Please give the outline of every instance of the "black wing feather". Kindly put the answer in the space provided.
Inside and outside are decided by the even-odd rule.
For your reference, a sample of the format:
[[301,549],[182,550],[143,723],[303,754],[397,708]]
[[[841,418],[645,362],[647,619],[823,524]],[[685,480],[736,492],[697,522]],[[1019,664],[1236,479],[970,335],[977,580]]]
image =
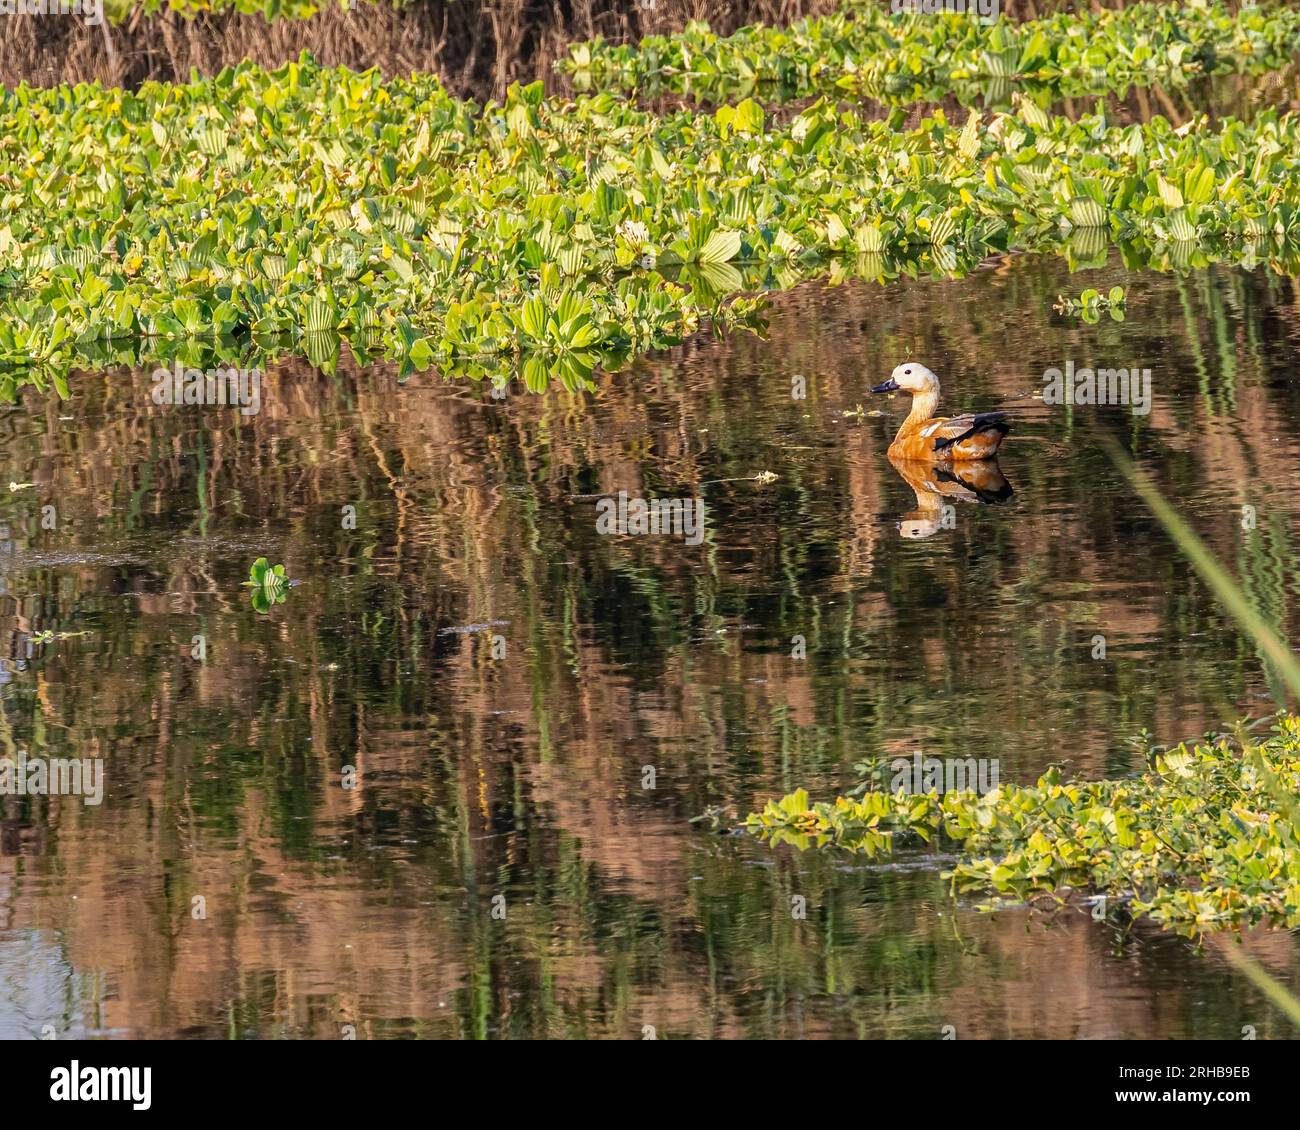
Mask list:
[[971,427],[964,432],[954,437],[936,439],[934,450],[938,452],[944,451],[953,445],[984,431],[995,430],[1005,436],[1010,430],[1010,424],[1002,413],[985,413],[974,415]]

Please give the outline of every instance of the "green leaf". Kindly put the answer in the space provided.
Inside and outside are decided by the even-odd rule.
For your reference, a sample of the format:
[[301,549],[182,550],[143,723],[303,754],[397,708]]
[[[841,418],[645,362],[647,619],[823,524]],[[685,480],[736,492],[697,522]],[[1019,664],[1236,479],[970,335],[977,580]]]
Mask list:
[[710,235],[700,250],[698,258],[701,263],[724,263],[736,257],[742,247],[742,238],[738,232],[725,230],[717,230]]

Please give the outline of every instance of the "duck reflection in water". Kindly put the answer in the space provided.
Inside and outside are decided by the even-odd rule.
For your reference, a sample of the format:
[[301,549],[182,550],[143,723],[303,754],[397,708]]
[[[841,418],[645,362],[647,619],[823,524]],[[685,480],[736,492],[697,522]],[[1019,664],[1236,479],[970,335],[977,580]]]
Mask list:
[[901,459],[890,455],[890,463],[914,491],[917,507],[904,515],[899,525],[900,536],[907,539],[927,538],[944,528],[954,528],[955,511],[948,500],[956,499],[968,502],[994,505],[1003,504],[1013,496],[1012,488],[1002,473],[995,458],[960,464]]

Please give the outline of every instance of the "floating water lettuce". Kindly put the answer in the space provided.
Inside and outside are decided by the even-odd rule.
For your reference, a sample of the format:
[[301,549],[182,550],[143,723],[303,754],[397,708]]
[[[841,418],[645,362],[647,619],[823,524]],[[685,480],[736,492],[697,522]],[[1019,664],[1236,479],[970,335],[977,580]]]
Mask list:
[[494,378],[504,369],[521,370],[531,387],[589,385],[591,368],[674,343],[709,322],[726,327],[753,323],[760,303],[748,295],[808,279],[962,273],[989,256],[1013,250],[1060,252],[1075,265],[1096,265],[1117,242],[1128,266],[1190,268],[1215,258],[1292,270],[1300,254],[1300,123],[1270,111],[1251,123],[1113,126],[1100,114],[1068,122],[1024,101],[1014,114],[971,115],[954,124],[940,111],[907,131],[897,122],[869,122],[819,99],[786,124],[770,123],[755,103],[659,117],[610,96],[548,101],[537,83],[483,108],[449,97],[432,76],[389,82],[304,60],[271,72],[246,64],[185,86],[146,83],[134,93],[90,85],[0,92],[0,396],[12,397],[23,382],[65,391],[68,368],[101,366],[123,343],[177,343],[227,340],[298,351],[329,365],[342,342],[365,356],[388,356],[409,369],[462,370]]
[[1078,298],[1059,296],[1053,308],[1059,313],[1080,317],[1085,322],[1099,322],[1099,311],[1107,311],[1113,320],[1123,322],[1126,299],[1126,292],[1122,286],[1113,286],[1105,296],[1094,288],[1085,289]]
[[1001,84],[1001,98],[1011,87],[1042,87],[1054,97],[1118,90],[1129,84],[1185,81],[1188,77],[1236,70],[1263,71],[1287,66],[1300,51],[1300,12],[1287,8],[1243,8],[1235,14],[1223,2],[1135,4],[1119,9],[1068,11],[1037,20],[983,23],[967,14],[897,14],[877,0],[851,0],[829,16],[802,19],[787,27],[751,26],[721,38],[706,23],[692,22],[679,34],[649,37],[634,45],[611,45],[600,39],[575,45],[557,66],[583,87],[692,94],[715,101],[761,92],[768,97],[800,98],[820,94],[867,96],[903,103],[955,94],[964,101]]
[[251,588],[250,601],[254,609],[260,613],[267,613],[272,605],[286,602],[290,581],[282,563],[272,567],[264,556],[254,562],[249,571],[249,580],[243,582],[244,586]]
[[1108,904],[1188,933],[1268,919],[1293,927],[1300,925],[1300,841],[1289,814],[1300,791],[1300,719],[1286,716],[1269,739],[1242,752],[1225,740],[1150,754],[1148,768],[1138,777],[1096,781],[1065,781],[1054,768],[1030,786],[1002,786],[982,796],[969,792],[867,792],[860,798],[811,803],[802,789],[747,817],[744,828],[772,844],[789,843],[797,847],[830,846],[875,856],[891,853],[899,842],[937,842],[959,851],[961,859],[948,874],[956,891],[991,891],[1018,899],[1067,887],[1107,897]]

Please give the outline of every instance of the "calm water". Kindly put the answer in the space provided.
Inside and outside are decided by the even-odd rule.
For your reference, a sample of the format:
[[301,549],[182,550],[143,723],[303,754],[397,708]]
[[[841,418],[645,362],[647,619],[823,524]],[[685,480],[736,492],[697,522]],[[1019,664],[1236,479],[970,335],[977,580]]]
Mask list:
[[[1134,1037],[1286,1036],[1288,1026],[1218,954],[1148,927],[1122,934],[1076,910],[983,912],[948,897],[943,858],[915,851],[887,865],[769,847],[712,829],[797,786],[825,797],[856,783],[855,762],[910,753],[999,758],[1003,780],[1029,781],[1053,762],[1086,776],[1128,773],[1142,761],[1131,740],[1144,728],[1169,743],[1271,708],[1270,675],[1120,480],[1098,441],[1109,434],[1128,444],[1285,634],[1296,629],[1300,306],[1294,282],[1261,272],[1126,275],[1118,267],[1068,277],[1060,262],[1022,258],[957,281],[803,288],[774,300],[768,337],[700,338],[600,382],[596,394],[489,397],[480,388],[344,365],[332,376],[295,361],[267,375],[260,412],[152,405],[148,372],[75,377],[69,401],[32,392],[0,414],[5,483],[36,485],[0,492],[0,738],[7,752],[105,758],[104,800],[0,798],[0,1036],[322,1037],[583,1037],[896,1037]],[[945,409],[1004,407],[1016,420],[999,465],[1013,494],[999,506],[918,495],[884,457],[905,403],[866,392],[904,358],[924,359],[945,381]],[[704,498],[704,541],[597,534],[594,494]],[[1041,374],[1065,363],[1150,368],[1152,409],[1044,405]],[[1055,295],[1118,282],[1129,287],[1128,320],[1088,325],[1052,312]],[[263,554],[301,581],[268,616],[255,613],[240,582]],[[1247,944],[1277,977],[1298,985],[1295,936],[1259,929]]]

